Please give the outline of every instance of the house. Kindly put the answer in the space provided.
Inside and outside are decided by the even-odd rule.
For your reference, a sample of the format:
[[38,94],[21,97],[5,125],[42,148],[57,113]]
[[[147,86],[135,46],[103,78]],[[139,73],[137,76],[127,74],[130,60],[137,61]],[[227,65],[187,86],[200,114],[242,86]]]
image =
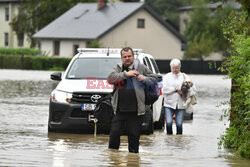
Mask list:
[[[184,32],[189,22],[191,21],[190,14],[194,9],[195,8],[197,7],[195,6],[184,6],[186,7],[182,7],[178,8],[178,11],[180,11],[180,24],[179,28],[181,33],[184,34]],[[215,11],[219,6],[223,6],[222,7],[226,5],[227,4],[223,4],[223,2],[218,2],[214,3],[210,3],[205,5],[205,7],[210,9],[211,11]],[[237,10],[241,9],[241,4],[235,2],[234,1],[231,5]]]
[[166,22],[147,6],[141,2],[134,2],[130,3],[120,2],[115,2],[107,3],[104,1],[100,1],[97,3],[79,3],[39,31],[33,35],[33,38],[40,42],[40,50],[44,53],[50,56],[72,57],[77,51],[75,50],[79,47],[83,48],[87,47],[88,43],[93,40],[98,40],[102,47],[119,48],[126,46],[130,46],[133,48],[141,48],[146,52],[152,54],[156,59],[161,60],[176,58],[182,59],[183,53],[182,46],[186,43],[186,39],[167,22]]
[[[196,8],[200,6],[185,6],[185,7],[178,8],[179,12],[180,10],[180,20],[179,29],[181,34],[184,34],[186,28],[188,24],[191,20],[190,13]],[[215,11],[219,6],[225,7],[224,6],[228,5],[229,2],[230,4],[233,8],[237,10],[241,9],[241,5],[240,4],[235,2],[230,2],[230,1],[226,3],[220,2],[205,4],[205,7],[211,10],[211,11]],[[204,60],[211,61],[220,61],[224,59],[224,58],[221,52],[212,52],[208,57],[204,58]]]
[[18,37],[16,33],[15,33],[10,25],[11,20],[18,14],[19,7],[20,5],[20,1],[18,0],[0,0],[0,43],[0,47],[11,47],[9,48],[16,47],[28,47],[30,46],[30,42],[26,39],[28,39],[26,35],[24,34],[19,34]]

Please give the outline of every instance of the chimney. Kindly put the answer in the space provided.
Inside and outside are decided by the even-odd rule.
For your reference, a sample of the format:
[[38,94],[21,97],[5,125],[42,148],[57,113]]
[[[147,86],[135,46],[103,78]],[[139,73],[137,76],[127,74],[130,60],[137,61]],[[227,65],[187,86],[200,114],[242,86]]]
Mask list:
[[100,10],[104,7],[106,6],[107,0],[98,0],[97,5],[98,10]]

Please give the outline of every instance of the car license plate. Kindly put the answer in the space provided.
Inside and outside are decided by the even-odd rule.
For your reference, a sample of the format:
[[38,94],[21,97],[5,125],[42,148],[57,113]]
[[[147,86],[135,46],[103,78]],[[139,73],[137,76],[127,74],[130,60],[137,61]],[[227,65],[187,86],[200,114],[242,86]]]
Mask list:
[[88,103],[86,104],[82,104],[81,109],[83,111],[91,111],[95,109],[96,105],[97,104],[92,104]]

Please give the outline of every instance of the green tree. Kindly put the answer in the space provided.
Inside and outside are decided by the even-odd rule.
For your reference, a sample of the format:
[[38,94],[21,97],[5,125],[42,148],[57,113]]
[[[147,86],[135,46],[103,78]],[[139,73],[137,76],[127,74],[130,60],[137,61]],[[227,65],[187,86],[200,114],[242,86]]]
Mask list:
[[87,47],[90,48],[101,48],[102,47],[99,41],[95,39],[93,40],[92,41],[88,43]]
[[247,13],[247,16],[246,20],[248,21],[250,14],[250,1],[248,0],[235,0],[242,5],[242,9]]
[[250,92],[250,48],[249,25],[249,12],[247,15],[247,11],[243,11],[241,14],[234,12],[224,21],[223,26],[223,30],[225,37],[230,43],[228,52],[229,51],[230,55],[219,69],[224,72],[226,71],[229,77],[232,81],[231,95],[230,104],[231,104],[230,108],[226,111],[225,115],[229,116],[230,124],[226,131],[224,135],[221,136],[220,144],[227,148],[236,150],[241,156],[250,159],[250,141],[249,143],[250,135],[250,113],[249,108],[250,104],[250,100],[249,96]]
[[122,0],[120,1],[127,2],[139,2],[141,0]]
[[193,12],[191,14],[191,20],[186,29],[184,34],[188,41],[187,49],[185,53],[184,58],[198,58],[201,60],[205,59],[204,58],[209,56],[211,52],[221,52],[226,55],[226,49],[228,45],[227,41],[224,37],[222,32],[221,21],[228,16],[228,14],[232,9],[231,5],[230,7],[230,3],[226,7],[220,8],[219,7],[216,11],[212,11],[204,5],[208,2],[204,0],[197,0],[196,3],[197,5],[194,4],[195,7]]
[[179,13],[178,8],[181,7],[191,4],[192,0],[157,0],[145,0],[145,3],[151,7],[155,11],[164,18],[164,19],[170,21],[177,29],[179,26]]
[[31,37],[37,31],[44,27],[76,4],[80,2],[96,2],[96,0],[41,0],[20,0],[20,7],[18,15],[12,20],[11,25],[13,29],[17,34],[17,35],[22,34],[27,34],[28,37],[31,42],[31,47],[35,47],[35,44]]
[[250,141],[249,143],[250,135],[249,131],[250,127],[250,113],[249,108],[250,104],[250,100],[249,96],[250,92],[250,41],[249,33],[250,34],[249,22],[250,8],[250,1],[240,0],[236,0],[242,4],[242,12],[238,13],[234,11],[223,22],[223,32],[225,37],[229,42],[229,46],[228,50],[230,55],[219,69],[224,72],[228,72],[228,76],[232,81],[231,96],[230,103],[231,105],[229,109],[225,112],[225,116],[229,116],[230,124],[225,133],[221,137],[220,144],[227,148],[236,150],[242,157],[250,159]]

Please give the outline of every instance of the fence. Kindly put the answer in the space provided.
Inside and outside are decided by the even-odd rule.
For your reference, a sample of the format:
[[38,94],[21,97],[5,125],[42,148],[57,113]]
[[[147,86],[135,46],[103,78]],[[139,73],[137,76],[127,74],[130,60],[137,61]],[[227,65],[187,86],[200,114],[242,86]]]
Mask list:
[[[189,74],[225,74],[221,72],[216,69],[221,66],[222,62],[223,61],[200,61],[186,60],[182,60],[181,63],[181,71],[182,71]],[[156,62],[158,66],[161,73],[166,73],[170,72],[170,65],[169,65],[171,60],[156,60]]]

